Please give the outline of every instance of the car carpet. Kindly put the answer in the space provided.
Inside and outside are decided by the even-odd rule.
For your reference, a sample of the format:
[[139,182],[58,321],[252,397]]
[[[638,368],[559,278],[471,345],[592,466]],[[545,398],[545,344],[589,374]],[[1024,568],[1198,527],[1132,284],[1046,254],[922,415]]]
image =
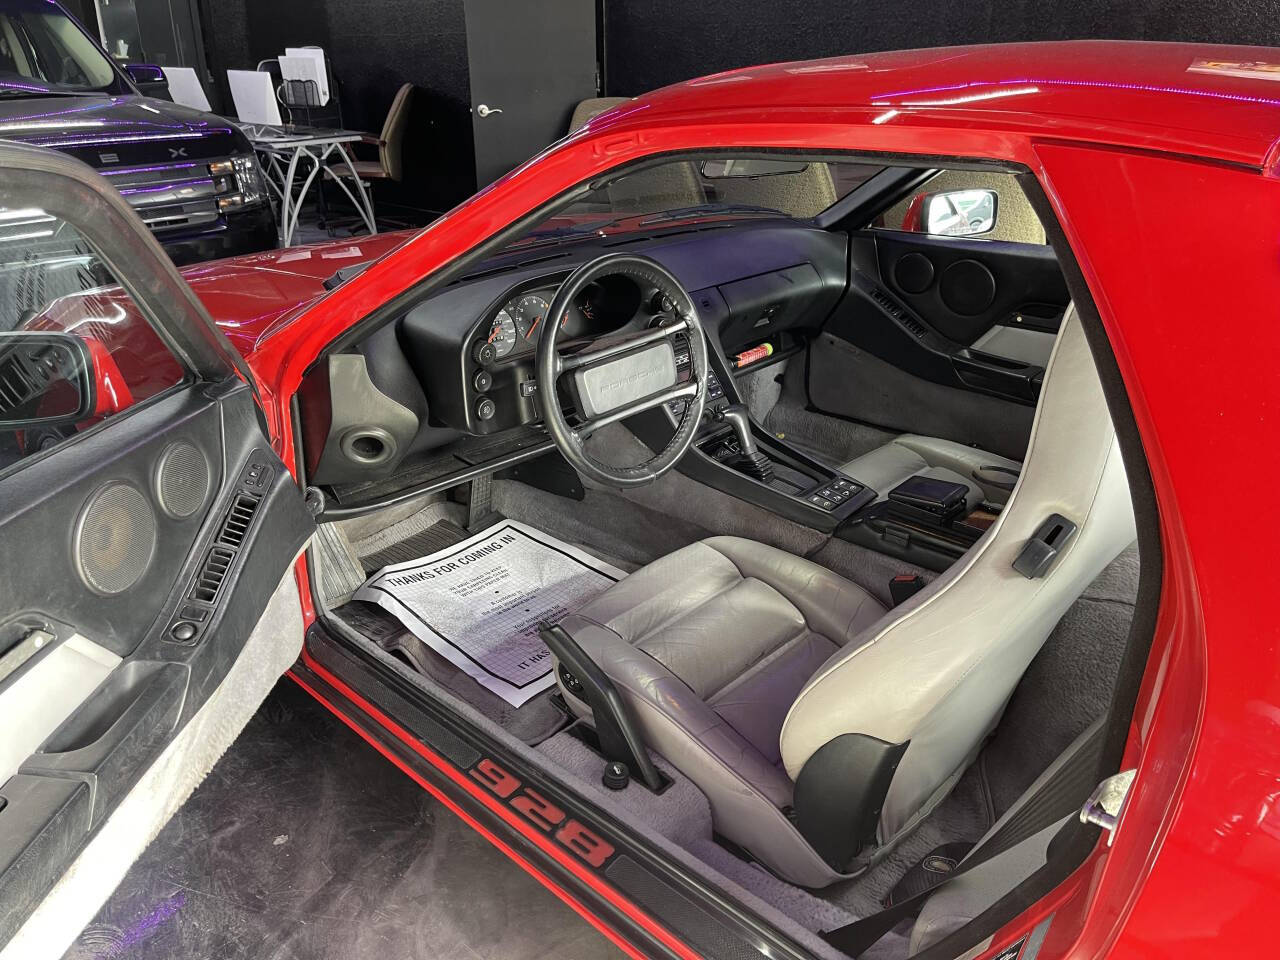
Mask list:
[[[738,883],[649,825],[648,821],[628,812],[609,790],[585,781],[563,768],[546,754],[513,736],[493,719],[448,690],[423,677],[410,666],[369,641],[364,640],[372,655],[401,676],[424,687],[437,699],[443,699],[459,716],[500,740],[528,762],[542,765],[550,775],[579,790],[613,817],[628,823],[649,840],[662,856],[674,860],[679,867],[704,878],[709,883],[742,901],[750,909],[808,948],[809,952],[823,960],[842,960],[845,956],[814,935],[815,927],[802,923],[768,897],[777,887],[751,888]],[[773,883],[803,893],[798,889],[775,879]],[[904,946],[896,957],[907,955]]]
[[712,535],[706,528],[631,502],[609,491],[587,488],[581,501],[557,495],[517,481],[496,480],[492,489],[492,507],[505,516],[530,525],[581,547],[598,556],[602,553],[622,561],[622,568],[631,570],[688,544]]
[[805,357],[797,356],[783,362],[784,372],[773,374],[773,378],[782,380],[774,387],[773,402],[768,404],[769,393],[757,383],[770,376],[771,367],[735,381],[739,390],[751,398],[748,402],[752,414],[766,430],[824,461],[839,466],[880,447],[893,440],[899,433],[809,410],[805,379]]

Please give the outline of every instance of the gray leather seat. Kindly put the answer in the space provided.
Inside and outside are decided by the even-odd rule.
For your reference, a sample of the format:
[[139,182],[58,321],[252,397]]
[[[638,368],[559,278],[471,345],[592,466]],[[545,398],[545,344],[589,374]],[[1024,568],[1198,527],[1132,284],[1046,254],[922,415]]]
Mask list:
[[922,475],[963,484],[968,488],[967,504],[970,511],[983,501],[998,505],[1005,504],[1022,468],[1019,462],[950,440],[909,434],[905,434],[841,467],[843,472],[877,491],[883,499],[897,485],[914,475]]
[[[997,722],[1017,682],[1059,618],[1105,565],[1135,539],[1132,506],[1115,436],[1078,317],[1069,311],[1046,377],[1026,465],[1008,506],[964,558],[905,603],[887,612],[862,588],[811,562],[751,541],[721,536],[684,548],[632,574],[562,621],[562,626],[609,676],[634,714],[648,744],[698,785],[709,799],[716,829],[789,882],[816,888],[855,874],[885,854],[945,797]],[[1078,526],[1045,576],[1030,580],[1013,570],[1013,560],[1044,520],[1056,512]],[[591,709],[562,686],[567,702],[582,717]]]

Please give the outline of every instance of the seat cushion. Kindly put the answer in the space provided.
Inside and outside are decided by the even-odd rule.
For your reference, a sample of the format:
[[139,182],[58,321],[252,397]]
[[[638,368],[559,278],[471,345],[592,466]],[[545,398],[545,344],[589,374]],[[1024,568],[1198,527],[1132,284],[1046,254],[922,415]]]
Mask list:
[[842,472],[877,491],[882,500],[900,483],[914,475],[923,475],[965,485],[968,490],[966,505],[970,511],[984,501],[1004,505],[1021,469],[1019,462],[945,439],[906,434],[843,465]]
[[[791,804],[793,784],[781,766],[778,737],[791,704],[809,679],[848,640],[883,616],[885,610],[867,591],[812,562],[746,539],[719,537],[692,544],[633,573],[560,624],[612,680],[633,711],[650,747],[675,765],[708,795],[718,830],[797,882],[816,886],[838,878],[795,832],[782,811]],[[581,715],[589,715],[589,708],[562,688],[568,702]]]
[[345,163],[334,163],[328,168],[340,176],[350,178],[353,167],[356,174],[360,179],[374,179],[385,178],[387,174],[379,161],[369,161],[357,160],[352,162],[350,167]]

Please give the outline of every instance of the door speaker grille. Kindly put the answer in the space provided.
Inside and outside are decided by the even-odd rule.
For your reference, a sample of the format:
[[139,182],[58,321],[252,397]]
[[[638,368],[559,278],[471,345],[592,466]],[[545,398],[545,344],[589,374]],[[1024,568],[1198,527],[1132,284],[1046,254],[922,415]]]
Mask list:
[[176,519],[184,519],[196,513],[205,503],[210,488],[210,474],[207,459],[197,447],[187,441],[179,441],[172,444],[165,450],[157,464],[155,490],[160,507],[168,515]]
[[78,573],[87,586],[101,594],[117,594],[133,586],[147,570],[154,554],[156,543],[156,518],[150,502],[140,490],[126,482],[113,482],[97,492],[82,510],[75,539],[75,562]]

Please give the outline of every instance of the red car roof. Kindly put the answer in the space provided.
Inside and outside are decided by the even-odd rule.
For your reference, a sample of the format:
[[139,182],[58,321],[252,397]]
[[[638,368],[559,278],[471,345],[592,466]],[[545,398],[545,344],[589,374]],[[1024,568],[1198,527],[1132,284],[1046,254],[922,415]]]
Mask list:
[[1075,41],[940,48],[891,52],[744,68],[678,84],[622,104],[592,121],[591,130],[641,128],[658,123],[728,121],[747,112],[758,119],[797,120],[819,113],[848,113],[848,123],[919,123],[1030,132],[1048,137],[1191,154],[1261,168],[1273,165],[1280,127],[1280,50],[1261,47],[1109,41]]

